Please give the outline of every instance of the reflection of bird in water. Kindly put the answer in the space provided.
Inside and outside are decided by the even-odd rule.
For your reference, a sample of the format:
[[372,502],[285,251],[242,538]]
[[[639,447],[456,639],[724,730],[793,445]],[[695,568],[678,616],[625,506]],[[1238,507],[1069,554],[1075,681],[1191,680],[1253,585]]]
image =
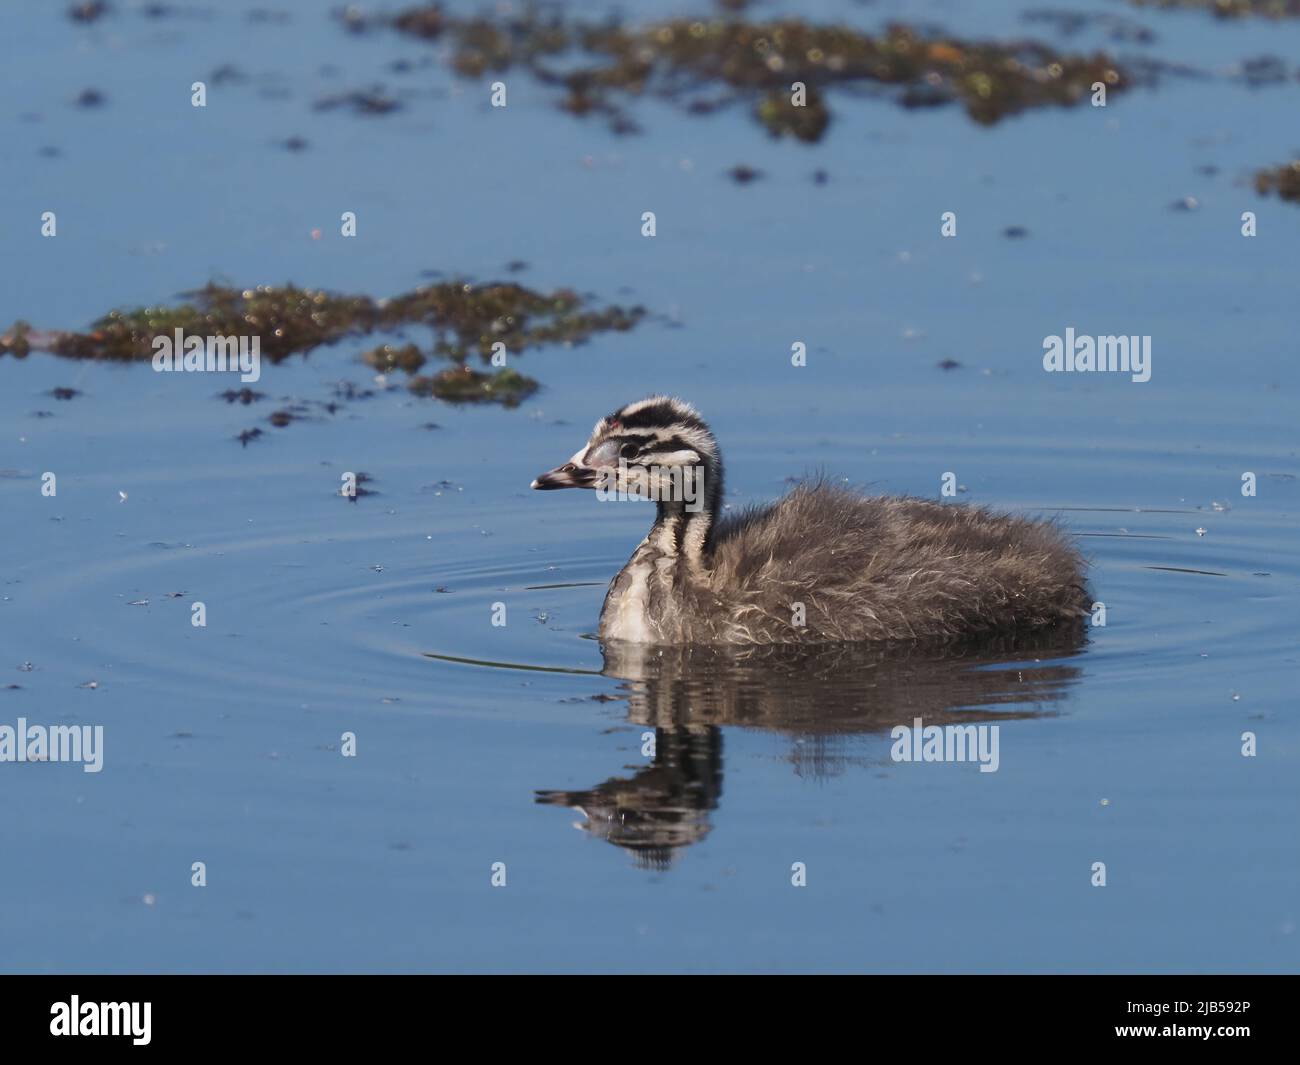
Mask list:
[[1017,638],[958,644],[830,644],[811,647],[759,645],[740,648],[658,647],[617,642],[605,646],[605,674],[623,681],[630,723],[655,730],[654,758],[630,777],[613,777],[587,790],[538,791],[536,802],[575,808],[587,819],[577,827],[630,851],[642,868],[667,869],[680,851],[709,833],[709,812],[717,807],[722,791],[722,726],[754,727],[787,734],[794,742],[796,772],[816,777],[836,772],[846,761],[837,754],[851,736],[881,732],[921,717],[926,725],[993,723],[1040,716],[1065,697],[1081,670],[1058,660],[1078,654],[1085,641],[1081,624]]
[[717,807],[722,785],[722,737],[719,728],[656,729],[653,761],[630,779],[613,778],[586,791],[538,791],[536,802],[576,808],[587,820],[578,827],[631,851],[638,866],[651,869],[667,869],[680,849],[703,838],[709,831],[708,811]]
[[534,489],[591,488],[656,500],[656,523],[610,586],[600,618],[600,638],[661,646],[695,644],[807,644],[834,641],[875,641],[1019,632],[1079,619],[1088,604],[1079,553],[1055,525],[969,506],[947,505],[915,498],[868,497],[819,481],[804,483],[770,506],[723,517],[723,467],[715,436],[694,409],[679,400],[659,396],[631,403],[598,422],[588,443],[565,464],[534,479]]

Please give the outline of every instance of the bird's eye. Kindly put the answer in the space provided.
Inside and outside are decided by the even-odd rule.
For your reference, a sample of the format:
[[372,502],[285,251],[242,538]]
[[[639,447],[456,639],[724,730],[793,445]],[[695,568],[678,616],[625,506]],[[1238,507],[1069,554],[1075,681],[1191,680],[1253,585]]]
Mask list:
[[633,457],[638,453],[639,449],[637,445],[630,443],[625,443],[619,448],[619,456],[625,459],[629,459]]

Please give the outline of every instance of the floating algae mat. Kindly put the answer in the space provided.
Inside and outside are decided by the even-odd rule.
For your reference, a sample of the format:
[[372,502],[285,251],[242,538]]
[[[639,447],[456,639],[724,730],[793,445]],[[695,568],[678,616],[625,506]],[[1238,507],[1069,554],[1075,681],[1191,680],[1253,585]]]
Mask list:
[[[423,325],[433,331],[433,344],[427,354],[414,344],[397,347],[385,344],[366,353],[362,360],[385,373],[400,369],[409,375],[411,392],[454,402],[491,402],[514,406],[537,389],[537,382],[504,364],[504,356],[551,344],[581,344],[599,332],[630,330],[644,315],[644,308],[590,307],[585,299],[567,288],[544,294],[513,283],[473,284],[462,279],[424,287],[384,300],[329,293],[287,285],[238,289],[212,284],[184,295],[189,302],[176,305],[112,311],[94,323],[88,332],[39,331],[20,321],[0,338],[0,353],[24,357],[33,349],[77,359],[150,362],[173,338],[255,339],[258,355],[274,363],[350,337]],[[432,376],[415,376],[432,357],[452,364]],[[473,355],[497,370],[478,370],[467,364]]]
[[1300,17],[1300,0],[1129,0],[1134,6],[1180,10],[1202,10],[1223,18],[1236,18],[1254,16],[1274,18]]
[[1274,192],[1282,199],[1300,203],[1300,158],[1287,164],[1258,171],[1255,176],[1255,188],[1262,196]]
[[458,18],[436,4],[409,9],[390,18],[370,20],[354,12],[344,14],[345,23],[358,32],[384,23],[403,33],[449,47],[451,68],[468,79],[520,68],[541,83],[561,90],[561,108],[577,115],[600,114],[620,133],[637,129],[624,107],[627,99],[647,95],[673,102],[690,113],[706,113],[734,103],[747,103],[770,134],[814,142],[823,137],[831,118],[824,94],[830,87],[878,86],[907,107],[960,103],[974,121],[988,125],[1032,107],[1073,105],[1091,97],[1098,82],[1111,92],[1126,87],[1130,81],[1108,55],[1066,56],[1039,42],[971,42],[895,24],[876,34],[836,25],[816,25],[796,18],[755,24],[737,17],[677,18],[636,28],[574,21],[558,13]]

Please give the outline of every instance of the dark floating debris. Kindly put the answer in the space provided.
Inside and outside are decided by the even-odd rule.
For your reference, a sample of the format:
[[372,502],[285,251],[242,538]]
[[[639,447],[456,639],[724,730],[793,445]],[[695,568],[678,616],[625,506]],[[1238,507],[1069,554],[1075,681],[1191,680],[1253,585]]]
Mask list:
[[1176,10],[1203,10],[1221,18],[1236,18],[1254,16],[1274,18],[1300,17],[1300,0],[1129,0],[1134,6]]
[[208,79],[209,83],[214,85],[233,84],[242,84],[248,82],[249,78],[242,70],[233,64],[225,63],[211,72]]
[[260,438],[264,435],[261,429],[256,427],[244,430],[236,437],[242,446],[246,447],[250,441]]
[[1012,225],[1004,228],[1003,235],[1009,239],[1024,239],[1030,234],[1026,227],[1018,225]]
[[390,114],[400,109],[401,103],[389,96],[379,87],[369,90],[356,90],[338,95],[321,99],[313,106],[316,111],[327,111],[347,107],[359,115],[374,116]]
[[763,172],[747,165],[742,164],[734,167],[727,171],[727,175],[738,184],[742,185],[751,183],[763,177]]
[[81,394],[79,390],[68,387],[58,386],[47,393],[57,400],[66,401],[70,400]]
[[1262,195],[1268,195],[1274,191],[1282,199],[1300,203],[1300,158],[1283,165],[1258,171],[1254,179],[1256,190]]
[[[364,487],[374,482],[374,478],[366,472],[358,472],[352,476],[351,483],[340,488],[337,495],[354,503],[360,497],[380,494],[376,489]],[[381,567],[370,567],[378,572],[382,571]]]
[[292,136],[281,141],[281,146],[287,151],[295,153],[304,151],[309,147],[309,143],[305,138],[298,136]]
[[265,394],[246,387],[237,390],[229,389],[219,394],[219,398],[223,399],[228,403],[232,404],[237,402],[246,406],[263,398]]
[[936,364],[939,369],[946,371],[951,371],[962,367],[963,364],[958,361],[951,358],[945,358]]
[[91,88],[83,89],[78,95],[75,102],[77,107],[88,108],[95,108],[101,106],[106,103],[106,97],[98,90]]
[[[597,333],[630,330],[646,315],[643,307],[590,307],[587,300],[568,288],[543,293],[512,282],[473,283],[457,279],[427,286],[384,300],[283,286],[262,286],[241,290],[213,283],[184,295],[191,301],[174,306],[113,311],[93,324],[88,332],[36,332],[22,320],[0,336],[0,353],[23,358],[34,348],[70,358],[116,361],[151,361],[155,336],[172,336],[177,329],[188,336],[257,336],[261,357],[273,363],[351,337],[418,326],[433,330],[432,348],[383,345],[366,353],[365,361],[384,372],[401,370],[412,376],[433,357],[457,364],[435,375],[411,379],[410,391],[454,402],[497,402],[512,407],[537,390],[537,383],[509,366],[484,373],[464,365],[475,354],[485,365],[502,366],[500,358],[550,344],[580,345]],[[249,403],[262,395],[243,389],[221,394],[229,402]],[[255,437],[241,436],[241,444]]]
[[1287,62],[1280,57],[1264,55],[1244,60],[1232,70],[1231,76],[1246,83],[1250,88],[1259,88],[1290,83],[1295,76]]
[[67,12],[68,16],[72,21],[84,23],[92,23],[110,11],[110,5],[100,0],[87,0],[87,2],[73,4]]
[[[446,47],[454,72],[471,79],[521,68],[541,83],[562,91],[559,107],[577,116],[597,115],[619,133],[637,129],[623,107],[626,100],[650,95],[676,104],[691,114],[709,113],[734,102],[748,102],[769,133],[815,143],[823,136],[832,118],[823,93],[832,87],[873,85],[894,89],[897,102],[910,108],[960,103],[973,120],[986,126],[1032,107],[1073,105],[1090,97],[1093,83],[1102,82],[1111,93],[1127,87],[1130,81],[1110,57],[1066,55],[1036,41],[989,42],[967,41],[895,23],[876,35],[841,25],[817,25],[798,19],[754,23],[730,15],[672,19],[637,27],[574,20],[553,11],[526,11],[514,17],[456,16],[437,3],[411,8],[392,17],[368,17],[351,7],[340,17],[353,33],[387,25],[402,33]],[[798,81],[805,87],[797,101],[790,86]]]

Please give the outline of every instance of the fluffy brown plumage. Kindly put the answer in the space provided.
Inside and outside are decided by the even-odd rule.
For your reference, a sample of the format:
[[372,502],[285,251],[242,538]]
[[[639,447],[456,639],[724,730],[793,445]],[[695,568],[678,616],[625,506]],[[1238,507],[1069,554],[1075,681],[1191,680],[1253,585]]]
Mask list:
[[[780,501],[724,521],[718,529],[707,580],[684,587],[691,605],[681,612],[673,643],[787,642],[909,639],[964,636],[1042,627],[1082,616],[1087,600],[1079,554],[1054,524],[991,513],[984,508],[941,504],[914,498],[867,497],[820,482],[801,483]],[[805,627],[788,635],[793,602],[805,604]]]
[[[534,488],[608,487],[657,499],[656,524],[612,583],[601,616],[601,638],[665,645],[807,643],[955,638],[1033,630],[1082,618],[1088,605],[1081,555],[1055,524],[993,513],[983,508],[896,497],[867,497],[819,480],[802,483],[779,501],[718,520],[722,494],[722,464],[713,435],[692,407],[668,397],[652,397],[624,407],[598,423],[587,446],[564,465],[536,479]],[[697,490],[682,497],[682,484],[695,484]],[[686,469],[699,479],[693,483],[680,478]]]

